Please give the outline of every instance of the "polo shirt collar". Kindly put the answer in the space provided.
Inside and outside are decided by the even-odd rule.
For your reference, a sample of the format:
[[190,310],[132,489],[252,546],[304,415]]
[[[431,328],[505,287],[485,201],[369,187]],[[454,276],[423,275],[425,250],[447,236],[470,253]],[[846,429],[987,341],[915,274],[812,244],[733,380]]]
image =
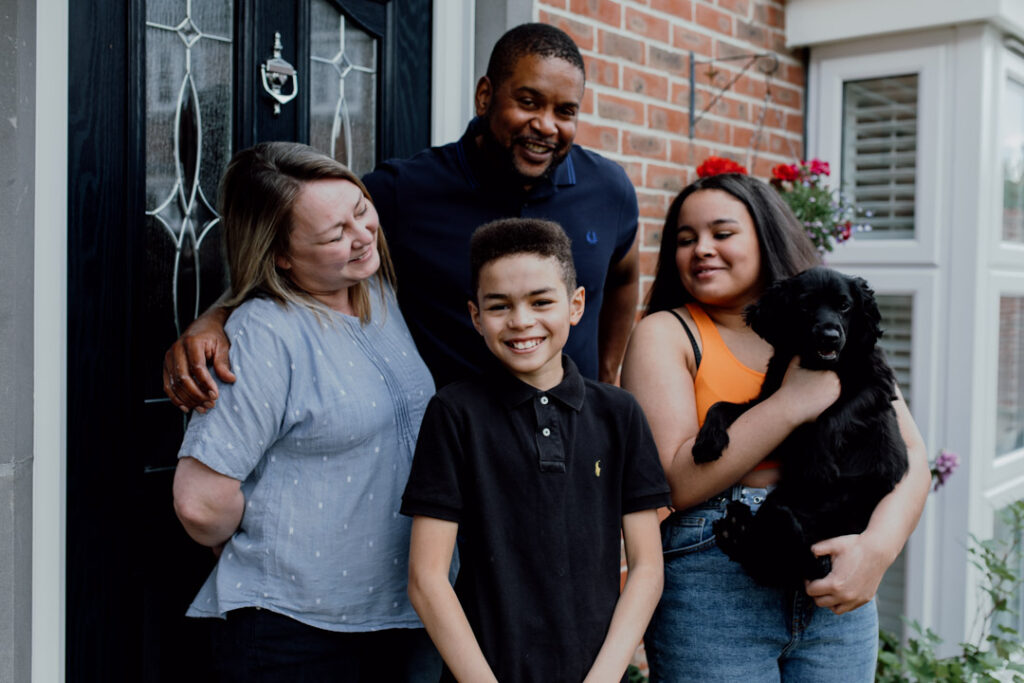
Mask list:
[[562,354],[563,378],[559,384],[546,391],[542,391],[518,379],[502,367],[496,368],[491,372],[496,387],[506,408],[513,408],[542,394],[549,396],[566,406],[578,412],[582,410],[585,393],[584,381],[575,364],[569,356]]
[[[475,189],[483,187],[505,190],[503,179],[492,163],[484,155],[476,143],[476,139],[485,123],[482,117],[477,116],[470,121],[464,134],[458,142],[458,159],[466,178]],[[553,193],[559,187],[576,185],[576,172],[571,153],[556,167],[552,177],[543,179],[530,190],[531,195]]]

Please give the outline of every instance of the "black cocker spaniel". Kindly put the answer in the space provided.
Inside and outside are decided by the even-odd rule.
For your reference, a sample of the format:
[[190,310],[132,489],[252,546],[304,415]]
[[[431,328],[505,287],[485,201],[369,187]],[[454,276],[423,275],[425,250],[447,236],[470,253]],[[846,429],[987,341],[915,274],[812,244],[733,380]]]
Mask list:
[[817,267],[771,285],[756,303],[744,310],[748,325],[775,348],[759,397],[745,404],[718,403],[710,408],[692,451],[696,463],[715,461],[729,443],[727,429],[739,415],[778,389],[792,357],[799,356],[803,368],[835,370],[841,382],[841,395],[816,421],[799,426],[768,457],[781,463],[781,480],[755,514],[742,502],[730,502],[725,517],[713,524],[718,546],[761,585],[792,586],[827,575],[832,566],[828,557],[814,558],[809,546],[823,539],[863,532],[878,501],[891,491],[908,469],[908,457],[892,404],[895,394],[895,377],[876,344],[881,335],[880,315],[871,289],[863,279],[850,277],[824,267]]

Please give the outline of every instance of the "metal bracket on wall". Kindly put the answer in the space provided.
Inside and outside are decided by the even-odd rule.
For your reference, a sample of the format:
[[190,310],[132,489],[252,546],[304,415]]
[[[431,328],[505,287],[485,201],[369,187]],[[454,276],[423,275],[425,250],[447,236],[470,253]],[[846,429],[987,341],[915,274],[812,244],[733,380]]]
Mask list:
[[[758,69],[761,73],[765,74],[768,80],[766,85],[765,102],[759,121],[757,137],[759,138],[771,93],[770,83],[771,77],[779,70],[779,62],[775,52],[749,53],[714,59],[703,60],[698,62],[694,52],[689,51],[689,139],[693,139],[696,125],[701,119],[742,76],[755,64],[759,64]],[[709,64],[708,74],[712,80],[718,72],[713,65],[717,62],[747,60],[742,69],[727,82],[699,113],[695,114],[696,102],[696,68],[698,64]]]

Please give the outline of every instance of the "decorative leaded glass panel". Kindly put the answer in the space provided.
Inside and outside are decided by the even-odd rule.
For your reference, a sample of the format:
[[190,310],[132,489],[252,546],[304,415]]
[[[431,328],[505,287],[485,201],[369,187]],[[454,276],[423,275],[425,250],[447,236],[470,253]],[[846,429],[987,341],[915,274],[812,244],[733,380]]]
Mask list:
[[1002,239],[1009,242],[1024,243],[1024,86],[1014,80],[1009,79],[1005,91],[1006,101],[1002,109],[1002,124],[1001,157],[1003,188],[1003,206]]
[[313,0],[311,7],[310,124],[310,145],[344,163],[359,176],[372,170],[376,161],[376,118],[378,79],[377,66],[377,40],[349,20],[326,0]]
[[1000,299],[999,314],[998,361],[996,435],[996,455],[1000,456],[1024,448],[1024,296],[1005,296]]
[[183,328],[225,289],[218,215],[215,206],[218,180],[231,156],[232,50],[233,3],[229,0],[164,0],[146,3],[146,217],[145,224],[146,274],[144,306],[140,312],[146,333],[160,349],[170,344]]

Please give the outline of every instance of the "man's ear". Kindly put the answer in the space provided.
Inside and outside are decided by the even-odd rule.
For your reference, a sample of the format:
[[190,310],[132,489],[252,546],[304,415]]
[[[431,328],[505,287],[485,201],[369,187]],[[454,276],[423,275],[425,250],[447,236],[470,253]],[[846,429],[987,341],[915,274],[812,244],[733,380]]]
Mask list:
[[480,312],[478,307],[473,300],[467,300],[468,309],[473,325],[478,332],[483,335],[482,327],[480,321]]
[[578,324],[585,310],[585,291],[584,287],[580,286],[571,294],[569,301],[570,309],[570,323],[573,327]]
[[493,94],[493,86],[490,80],[487,76],[483,76],[477,83],[474,102],[477,116],[482,116],[488,112]]

